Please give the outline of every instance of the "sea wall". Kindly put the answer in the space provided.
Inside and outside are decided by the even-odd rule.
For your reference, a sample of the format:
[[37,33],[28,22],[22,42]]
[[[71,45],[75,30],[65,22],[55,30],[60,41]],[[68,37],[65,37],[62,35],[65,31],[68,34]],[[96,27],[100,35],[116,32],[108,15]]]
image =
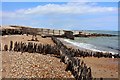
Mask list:
[[[33,28],[25,26],[20,26],[14,25],[16,26],[13,25],[9,25],[11,26],[3,27],[0,28],[0,32],[2,32],[2,35],[11,35],[15,34],[13,35],[17,34],[21,34],[19,35],[23,34],[27,34],[28,36],[28,34],[33,35],[33,34],[38,35],[45,35],[47,37],[55,36],[60,37],[64,37],[72,39],[74,39],[74,37],[98,37],[105,36],[109,37],[113,36],[117,36],[118,35],[106,34],[92,33],[86,33],[78,31],[66,30],[60,30],[52,29],[38,28]],[[72,35],[70,34],[73,33]]]

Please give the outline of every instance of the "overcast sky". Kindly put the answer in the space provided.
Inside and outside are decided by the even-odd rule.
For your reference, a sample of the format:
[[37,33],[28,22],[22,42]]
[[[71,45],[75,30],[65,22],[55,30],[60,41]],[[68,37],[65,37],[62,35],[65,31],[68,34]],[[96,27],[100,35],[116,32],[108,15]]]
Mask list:
[[18,25],[22,25],[36,27],[48,28],[61,29],[78,30],[118,30],[118,3],[116,2],[97,2],[99,3],[93,2],[86,3],[81,2],[77,3],[79,2],[3,2],[2,5],[2,16],[1,15],[0,17],[2,17],[2,23],[4,25],[8,25],[13,24]]

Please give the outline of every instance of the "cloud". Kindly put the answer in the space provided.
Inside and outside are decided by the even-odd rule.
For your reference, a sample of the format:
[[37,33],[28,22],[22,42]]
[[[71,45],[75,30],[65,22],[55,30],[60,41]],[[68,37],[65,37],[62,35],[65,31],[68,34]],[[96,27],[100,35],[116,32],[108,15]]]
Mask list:
[[3,24],[10,24],[23,25],[35,27],[53,28],[58,29],[92,29],[97,27],[101,27],[101,29],[105,26],[109,26],[111,27],[115,25],[116,26],[115,24],[117,24],[116,18],[113,17],[111,17],[111,15],[115,15],[115,17],[117,17],[117,7],[106,7],[98,6],[99,3],[77,3],[73,2],[75,3],[55,4],[53,3],[49,4],[39,5],[38,6],[26,9],[21,9],[9,12],[2,12],[3,15],[2,16]]
[[27,9],[17,10],[16,13],[18,13],[19,15],[19,13],[28,15],[35,14],[39,15],[50,14],[84,14],[93,13],[108,12],[112,12],[117,11],[117,8],[115,7],[104,7],[98,6],[94,3],[89,4],[87,3],[69,3],[65,4],[53,4],[39,5],[39,6]]
[[2,15],[3,13],[2,17],[5,18],[22,18],[34,16],[41,16],[46,15],[44,16],[49,15],[60,15],[58,14],[62,15],[60,14],[65,15],[74,15],[79,14],[77,15],[86,14],[92,14],[107,13],[105,12],[109,13],[107,12],[113,13],[117,13],[118,9],[117,11],[117,7],[102,7],[97,5],[97,3],[88,3],[84,2],[76,3],[75,2],[71,3],[73,2],[69,3],[71,2],[64,4],[54,4],[38,5],[38,6],[26,9],[21,9],[11,12],[6,12],[2,11]]

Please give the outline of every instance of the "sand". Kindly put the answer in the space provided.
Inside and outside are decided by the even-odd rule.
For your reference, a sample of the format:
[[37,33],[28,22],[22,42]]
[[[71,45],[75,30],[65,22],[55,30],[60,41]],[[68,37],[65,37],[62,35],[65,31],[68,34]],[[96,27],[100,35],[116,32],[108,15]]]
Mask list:
[[[80,59],[84,61],[87,65],[87,66],[91,67],[92,71],[92,74],[94,78],[118,78],[118,64],[119,60],[114,58],[102,58],[88,57],[85,58],[81,57],[77,57]],[[59,40],[61,40],[66,46],[67,44],[67,47],[76,49],[80,49],[85,50],[85,49],[80,48],[73,45],[64,41],[63,39],[59,38]],[[90,51],[89,49],[88,51]]]
[[98,78],[102,78],[100,77],[105,78],[118,78],[118,60],[117,59],[105,58],[99,58],[91,57],[87,57],[85,58],[79,58],[82,60],[87,64],[87,66],[91,67],[92,71],[92,73],[93,77]]
[[[6,45],[5,44],[9,45],[11,40],[13,41],[13,43],[17,41],[18,42],[22,42],[20,41],[25,42],[27,43],[28,42],[40,43],[43,44],[47,44],[54,45],[53,40],[52,42],[51,38],[42,38],[41,36],[37,36],[38,41],[29,41],[33,38],[32,37],[31,35],[25,36],[27,35],[4,35],[6,36],[2,36],[2,46]],[[3,50],[3,47],[2,48]]]
[[[70,72],[66,72],[65,69],[66,65],[63,63],[61,63],[59,59],[50,55],[44,55],[36,53],[30,53],[24,52],[26,53],[14,52],[13,51],[9,52],[3,51],[2,54],[2,62],[3,60],[2,67],[2,77],[8,78],[12,77],[17,78],[29,78],[33,77],[46,78],[73,78],[72,74]],[[90,66],[92,70],[92,74],[94,78],[101,78],[99,77],[106,78],[118,78],[118,61],[117,59],[107,58],[96,58],[92,57],[82,58],[78,57],[81,59],[88,65],[86,66]],[[32,36],[20,35],[9,35],[5,36],[1,36],[2,40],[2,49],[5,44],[9,44],[12,39],[13,42],[17,41],[20,42],[18,41],[27,42],[31,42],[27,40],[29,40],[33,37]],[[41,38],[40,36],[36,36],[38,37],[38,42],[32,41],[32,42],[45,44],[49,44],[54,45],[53,40],[52,42],[51,38]],[[71,47],[76,48],[72,45],[68,47]]]
[[[46,55],[35,53],[29,53],[25,52],[25,53],[10,51],[10,52],[8,51],[2,51],[2,77],[5,78],[73,78],[72,74],[70,73],[72,72],[67,72],[65,71],[66,65],[63,63],[59,61],[61,60],[57,58],[50,55]],[[2,36],[2,50],[3,50],[3,46],[6,44],[10,45],[9,44],[12,39],[13,42],[17,41],[18,43],[19,41],[26,42],[32,42],[44,44],[49,44],[54,45],[53,40],[52,42],[51,38],[43,38],[39,36],[37,36],[38,40],[37,42],[33,41],[27,41],[29,40],[33,37],[29,35],[30,36],[22,35],[8,35],[6,36]]]

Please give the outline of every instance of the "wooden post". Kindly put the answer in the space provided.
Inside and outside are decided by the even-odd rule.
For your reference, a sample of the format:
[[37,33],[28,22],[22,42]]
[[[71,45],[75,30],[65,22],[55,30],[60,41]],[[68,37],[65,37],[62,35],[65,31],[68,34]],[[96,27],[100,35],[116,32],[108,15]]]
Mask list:
[[59,31],[59,36],[60,34],[60,29]]
[[41,29],[41,33],[43,34],[43,29]]
[[54,29],[53,31],[53,36],[54,34]]
[[48,35],[50,30],[51,29],[48,29]]

